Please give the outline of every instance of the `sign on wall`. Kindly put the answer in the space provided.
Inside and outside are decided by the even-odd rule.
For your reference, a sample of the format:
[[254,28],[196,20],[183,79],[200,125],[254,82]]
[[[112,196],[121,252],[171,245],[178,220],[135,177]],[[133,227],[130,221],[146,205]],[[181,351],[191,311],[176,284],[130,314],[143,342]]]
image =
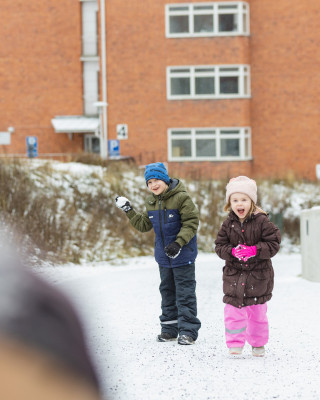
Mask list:
[[0,132],[0,145],[10,145],[11,143],[11,136],[10,132]]
[[120,154],[120,145],[119,140],[109,140],[108,143],[108,150],[109,156],[119,156]]
[[35,136],[27,136],[26,139],[27,152],[27,156],[30,158],[37,157],[38,155],[38,146],[37,137]]
[[316,167],[316,175],[318,180],[320,180],[320,164],[317,164]]
[[128,139],[128,125],[126,124],[118,124],[117,127],[117,137],[119,140]]

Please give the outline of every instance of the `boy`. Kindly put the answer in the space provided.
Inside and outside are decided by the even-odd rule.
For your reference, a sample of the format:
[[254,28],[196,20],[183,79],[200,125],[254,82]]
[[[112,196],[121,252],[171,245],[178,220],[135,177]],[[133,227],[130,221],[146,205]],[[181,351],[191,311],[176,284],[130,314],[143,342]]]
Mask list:
[[199,223],[199,213],[191,198],[188,194],[183,184],[177,179],[170,179],[163,163],[158,162],[147,165],[145,169],[145,178],[147,186],[152,194],[148,196],[145,203],[146,209],[145,213],[137,213],[132,207],[129,200],[124,197],[116,197],[116,206],[125,212],[133,227],[142,232],[147,232],[153,228],[155,233],[155,258],[159,266],[161,283],[159,288],[162,299],[161,305],[162,313],[160,317],[161,329],[161,334],[157,336],[157,341],[166,342],[178,339],[178,343],[182,345],[190,345],[195,343],[201,324],[197,316],[197,303],[195,291],[196,286],[195,275],[195,261],[197,254],[197,243],[196,234]]

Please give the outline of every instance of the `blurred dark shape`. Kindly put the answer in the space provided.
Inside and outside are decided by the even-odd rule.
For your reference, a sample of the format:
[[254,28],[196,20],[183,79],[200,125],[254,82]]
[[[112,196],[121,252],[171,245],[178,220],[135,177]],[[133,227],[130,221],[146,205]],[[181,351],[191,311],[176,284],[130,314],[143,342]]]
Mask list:
[[[60,400],[64,399],[91,400],[101,399],[100,394],[100,387],[95,369],[86,344],[82,326],[74,308],[66,296],[61,292],[40,278],[27,268],[21,266],[19,260],[3,251],[0,263],[0,399],[7,400],[23,399],[42,400],[53,399]],[[0,245],[0,252],[5,248]]]

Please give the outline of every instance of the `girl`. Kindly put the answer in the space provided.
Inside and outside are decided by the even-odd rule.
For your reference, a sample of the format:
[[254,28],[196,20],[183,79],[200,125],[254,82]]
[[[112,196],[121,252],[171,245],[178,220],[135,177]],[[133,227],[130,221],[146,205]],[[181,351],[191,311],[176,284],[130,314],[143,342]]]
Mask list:
[[246,341],[252,346],[252,355],[260,357],[265,355],[264,345],[268,342],[269,333],[267,315],[267,301],[271,300],[274,283],[274,272],[270,258],[276,254],[280,247],[280,231],[268,218],[265,212],[256,206],[257,198],[257,187],[255,181],[245,176],[240,176],[230,180],[226,188],[226,204],[223,211],[229,211],[229,215],[222,225],[215,242],[215,250],[219,257],[226,261],[223,271],[223,289],[224,293],[223,302],[226,303],[224,311],[226,342],[230,354],[241,355]]

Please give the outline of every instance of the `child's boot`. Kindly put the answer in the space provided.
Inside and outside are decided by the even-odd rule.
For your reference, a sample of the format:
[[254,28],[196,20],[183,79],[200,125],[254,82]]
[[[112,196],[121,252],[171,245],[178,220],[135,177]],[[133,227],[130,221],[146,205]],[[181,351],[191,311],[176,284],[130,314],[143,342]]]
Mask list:
[[170,334],[166,332],[162,332],[161,334],[157,336],[157,341],[160,342],[164,342],[173,341],[177,339],[177,337]]
[[178,344],[183,345],[190,345],[195,344],[195,340],[190,336],[186,335],[183,335],[179,336],[178,340]]
[[241,355],[243,350],[243,348],[241,347],[233,347],[229,348],[229,354],[232,355]]
[[265,350],[264,346],[260,346],[262,347],[252,347],[252,355],[258,357],[263,357],[265,354]]

